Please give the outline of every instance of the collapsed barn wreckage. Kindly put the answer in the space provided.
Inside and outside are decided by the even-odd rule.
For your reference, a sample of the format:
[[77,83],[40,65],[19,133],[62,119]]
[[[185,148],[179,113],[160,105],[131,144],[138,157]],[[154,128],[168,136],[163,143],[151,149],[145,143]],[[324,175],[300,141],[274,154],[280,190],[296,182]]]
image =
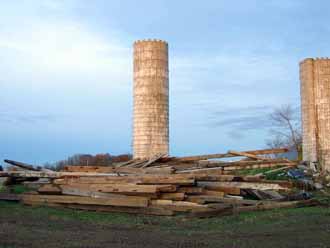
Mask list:
[[[202,217],[219,216],[249,211],[308,206],[313,206],[319,204],[318,200],[310,199],[310,195],[297,193],[297,188],[313,189],[313,185],[290,180],[267,180],[265,176],[269,173],[287,170],[298,167],[298,162],[270,155],[284,153],[289,150],[282,148],[239,152],[230,150],[226,153],[184,157],[168,157],[164,155],[158,155],[148,160],[134,159],[126,162],[116,163],[111,166],[66,166],[60,171],[54,171],[47,169],[9,160],[4,161],[19,168],[19,170],[9,170],[0,172],[0,177],[7,177],[7,184],[23,184],[35,190],[19,195],[1,194],[0,199],[21,201],[25,205],[40,206],[64,207],[84,210],[170,216],[181,214],[187,216]],[[245,170],[259,168],[270,168],[267,172],[254,175],[243,175]],[[220,158],[245,157],[241,160],[229,161],[219,160]]]

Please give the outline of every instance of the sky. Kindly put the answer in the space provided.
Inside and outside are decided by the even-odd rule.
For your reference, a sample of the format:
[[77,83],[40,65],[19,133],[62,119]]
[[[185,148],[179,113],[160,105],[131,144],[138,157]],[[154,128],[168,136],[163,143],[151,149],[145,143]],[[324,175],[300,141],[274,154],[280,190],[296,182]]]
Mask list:
[[299,109],[300,101],[299,74],[299,62],[308,57],[327,57],[330,53],[329,39],[330,35],[330,2],[326,0],[233,0],[178,1],[172,0],[92,0],[0,0],[0,163],[6,158],[34,164],[57,161],[78,153],[107,153],[114,154],[131,153],[132,113],[132,45],[135,40],[153,38],[166,40],[169,44],[170,88],[170,154],[175,156],[225,152],[229,150],[263,149],[271,127],[268,116],[274,109],[284,104],[290,104]]

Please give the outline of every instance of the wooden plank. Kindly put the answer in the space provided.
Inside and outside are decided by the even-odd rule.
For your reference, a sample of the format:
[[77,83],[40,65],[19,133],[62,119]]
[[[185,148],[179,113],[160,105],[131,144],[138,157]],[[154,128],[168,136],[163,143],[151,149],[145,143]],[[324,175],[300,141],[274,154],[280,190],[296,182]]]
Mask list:
[[225,174],[224,170],[228,170],[227,166],[228,167],[237,167],[241,166],[242,167],[253,166],[258,169],[258,165],[270,165],[267,167],[273,167],[283,165],[288,165],[297,166],[297,161],[292,161],[285,159],[269,159],[260,161],[254,160],[242,160],[230,162],[218,161],[203,161],[203,163],[195,164],[190,164],[186,165],[181,163],[182,164],[171,164],[176,169],[176,173],[185,173],[190,174],[208,173]]
[[261,173],[257,174],[260,175],[267,175],[272,173],[277,172],[284,170],[290,169],[292,168],[291,164],[290,166],[287,166],[271,170]]
[[276,191],[270,190],[262,190],[248,189],[244,189],[244,193],[255,198],[255,199],[262,200],[283,200],[285,197]]
[[219,196],[205,195],[191,195],[193,196],[188,196],[186,200],[190,202],[199,203],[197,204],[202,204],[216,202],[222,202],[223,196]]
[[178,192],[188,194],[201,194],[205,191],[204,190],[202,187],[190,186],[192,187],[186,186],[188,187],[179,187]]
[[213,190],[204,190],[203,194],[209,196],[215,196],[223,198],[225,194],[224,192]]
[[[213,154],[205,155],[191,156],[185,157],[175,158],[175,160],[182,161],[188,161],[205,160],[209,159],[222,158],[235,157],[235,155],[234,155],[226,153],[222,154]],[[281,148],[277,149],[266,149],[260,150],[245,151],[243,152],[251,154],[256,155],[275,154],[288,152],[288,149],[286,148]]]
[[217,175],[222,175],[223,173],[223,167],[216,167],[214,168],[205,168],[189,169],[178,171],[176,171],[176,174],[189,174],[198,176],[198,175],[202,176],[203,175],[208,175],[212,173],[212,175],[219,174]]
[[241,156],[256,160],[267,160],[267,158],[257,157],[259,156],[250,153],[244,152],[240,152],[231,150],[229,151],[228,152],[228,153],[236,156]]
[[52,184],[46,184],[39,187],[37,191],[42,194],[61,194],[62,192],[61,188],[56,185]]
[[90,188],[97,191],[102,192],[107,192],[112,193],[110,192],[125,193],[147,193],[145,194],[152,193],[150,194],[155,193],[167,191],[172,191],[173,189],[172,185],[145,185],[125,184],[111,184],[109,185],[90,185]]
[[277,184],[283,187],[290,188],[294,187],[294,183],[293,181],[283,180],[264,180],[260,182],[264,183]]
[[160,192],[175,192],[178,186],[174,185],[168,185],[164,184],[160,185],[138,185],[129,183],[125,184],[89,184],[71,183],[69,184],[57,184],[63,189],[66,187],[70,188],[74,188],[84,190],[96,192],[113,193],[121,193],[127,195],[146,195],[150,194],[151,195],[155,195]]
[[16,161],[5,159],[4,162],[5,162],[12,165],[28,170],[35,171],[40,171],[40,169],[33,168],[35,167],[29,164],[24,163]]
[[139,200],[147,198],[149,199],[150,198],[149,196],[141,197],[141,195],[137,196],[136,195],[132,196],[122,195],[124,194],[105,193],[93,191],[87,189],[83,189],[72,186],[63,185],[62,187],[61,185],[62,192],[63,194],[68,195],[82,196],[94,198],[99,198],[110,199],[117,198],[133,200],[134,199]]
[[181,201],[163,200],[152,200],[151,202],[151,206],[153,206],[171,210],[178,212],[189,212],[193,210],[193,209],[197,210],[198,209],[203,209],[207,208],[207,206],[196,203],[191,202],[187,201]]
[[223,167],[225,173],[225,171],[245,170],[248,169],[268,168],[271,168],[281,166],[292,166],[292,167],[296,166],[296,163],[289,162],[277,163],[267,163],[267,161],[264,161],[264,163],[258,164],[247,164],[235,165],[235,164],[231,166],[232,165],[230,165]]
[[180,201],[181,201],[185,199],[185,193],[161,193],[159,199],[171,200]]
[[172,174],[176,171],[174,167],[170,166],[166,166],[168,167],[161,167],[157,168],[157,167],[146,168],[141,170],[141,175],[142,173],[145,174]]
[[210,182],[210,183],[197,182],[197,186],[201,187],[205,187],[203,188],[210,190],[218,191],[222,192],[226,194],[239,195],[241,194],[241,189],[239,187],[225,186],[220,186],[219,184]]
[[37,178],[59,178],[67,176],[72,177],[76,176],[77,177],[100,177],[113,176],[117,176],[117,174],[111,173],[100,173],[80,172],[53,172],[35,171],[8,171],[5,173],[9,176],[17,177],[32,178],[30,177]]
[[124,198],[120,197],[108,199],[98,198],[84,197],[78,196],[56,195],[38,195],[22,194],[22,201],[34,201],[38,202],[38,201],[46,203],[57,203],[74,204],[97,205],[121,206],[136,207],[144,207],[148,206],[149,202],[148,198],[141,197],[137,199],[136,197],[130,197]]
[[236,213],[255,211],[262,211],[281,208],[287,208],[306,207],[315,206],[319,205],[319,202],[312,199],[312,200],[297,201],[287,202],[274,202],[270,204],[259,204],[251,206],[246,206],[230,207],[230,205],[224,205],[222,204],[215,208],[213,212],[211,209],[213,208],[209,208],[203,211],[204,210],[194,210],[188,215],[191,217],[206,217],[221,216],[228,215]]
[[309,199],[311,200],[294,201],[282,202],[273,202],[269,204],[259,204],[252,206],[240,206],[236,208],[235,207],[235,212],[240,212],[261,211],[274,209],[287,208],[306,207],[310,206],[314,206],[321,205],[319,204],[321,203],[314,199]]
[[215,208],[210,207],[204,210],[192,210],[191,213],[188,214],[188,217],[201,218],[206,218],[218,216],[228,215],[232,214],[232,206],[228,204],[216,204],[219,205]]
[[66,207],[74,209],[102,212],[115,212],[131,214],[153,215],[164,216],[172,216],[174,215],[174,211],[168,209],[153,207],[147,207],[139,208],[127,207],[107,206],[101,206],[87,205],[71,204],[67,204]]
[[211,187],[231,187],[243,189],[250,189],[269,190],[279,190],[288,191],[289,189],[285,187],[278,185],[280,184],[275,183],[257,182],[259,183],[249,182],[214,182],[202,181],[198,181],[197,184],[198,186]]
[[143,165],[141,168],[145,168],[149,166],[155,162],[163,157],[167,156],[165,155],[167,154],[159,154],[161,155],[156,155],[152,158],[150,158],[148,162],[144,164]]
[[124,183],[147,184],[170,184],[185,185],[189,185],[194,184],[195,180],[194,181],[194,176],[186,175],[153,175],[150,174],[146,175],[134,175],[120,176],[116,175],[116,176],[92,177],[81,177],[77,178],[67,177],[62,179],[58,179],[54,180],[55,185],[56,184],[80,183],[105,184]]
[[[241,160],[229,162],[219,161],[215,161],[209,160],[211,161],[206,161],[203,163],[198,165],[199,168],[219,168],[224,167],[222,168],[233,166],[247,166],[251,165],[268,164],[274,165],[289,164],[297,165],[297,161],[292,161],[285,159],[269,159],[260,161],[252,160]],[[181,168],[177,168],[178,170]]]
[[254,182],[258,182],[262,180],[262,177],[260,176],[249,176],[231,175],[216,175],[210,174],[212,175],[195,175],[195,180],[200,181],[224,181],[222,182],[228,181],[228,182],[233,181],[244,182],[242,181]]
[[63,169],[67,172],[84,172],[105,173],[115,173],[136,174],[172,174],[175,170],[173,167],[155,168],[152,167],[143,169],[141,168],[121,167],[103,166],[67,166]]
[[7,201],[20,201],[21,198],[20,195],[16,194],[8,193],[0,192],[0,200]]
[[130,167],[136,167],[147,162],[148,160],[143,159],[143,160],[138,159],[137,161],[127,165],[125,166]]
[[237,198],[229,197],[226,195],[225,197],[221,199],[222,200],[218,202],[233,204],[232,205],[236,206],[241,205],[254,205],[263,203],[265,201],[253,200],[249,200]]
[[193,179],[173,179],[171,178],[159,180],[151,178],[144,178],[146,179],[142,179],[142,182],[137,184],[167,184],[184,185],[193,185],[195,184],[195,180]]
[[130,160],[125,162],[115,163],[114,162],[114,166],[119,167],[125,166],[129,164],[133,163],[137,161],[137,159],[132,159]]

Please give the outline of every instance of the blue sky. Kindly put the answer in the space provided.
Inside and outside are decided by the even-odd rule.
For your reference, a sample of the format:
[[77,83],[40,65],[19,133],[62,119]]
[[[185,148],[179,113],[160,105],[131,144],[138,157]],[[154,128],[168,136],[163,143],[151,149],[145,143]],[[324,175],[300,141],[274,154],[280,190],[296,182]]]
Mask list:
[[0,159],[8,158],[37,164],[59,160],[76,153],[106,153],[117,154],[131,152],[132,102],[132,43],[138,39],[152,38],[163,39],[169,42],[170,54],[170,139],[171,155],[185,155],[205,153],[224,152],[230,149],[255,149],[264,147],[270,126],[267,115],[275,108],[283,104],[299,105],[299,61],[307,57],[327,57],[330,53],[329,1],[285,0],[237,0],[233,1],[215,0],[196,1],[152,0],[92,0],[1,0],[0,8]]

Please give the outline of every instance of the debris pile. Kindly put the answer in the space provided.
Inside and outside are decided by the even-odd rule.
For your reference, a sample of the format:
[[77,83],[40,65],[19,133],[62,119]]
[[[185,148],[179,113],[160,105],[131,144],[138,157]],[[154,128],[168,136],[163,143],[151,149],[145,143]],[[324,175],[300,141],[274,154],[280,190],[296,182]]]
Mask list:
[[[293,182],[286,180],[266,180],[264,174],[259,174],[251,176],[238,174],[241,170],[248,169],[277,167],[272,171],[285,170],[297,167],[297,162],[279,158],[266,157],[267,154],[274,154],[286,152],[286,149],[270,149],[243,152],[229,151],[228,153],[186,157],[167,157],[160,155],[148,160],[133,160],[111,166],[66,166],[63,170],[58,172],[32,166],[26,164],[8,160],[6,162],[22,168],[22,170],[0,172],[0,176],[9,178],[11,183],[23,183],[32,187],[37,190],[20,195],[20,199],[24,204],[36,206],[43,205],[97,211],[133,213],[156,215],[171,215],[184,214],[188,216],[203,217],[225,215],[247,211],[316,205],[317,201],[312,199],[307,195],[296,195],[292,193],[295,186]],[[212,159],[237,157],[242,156],[246,158],[236,161],[221,161]]]

